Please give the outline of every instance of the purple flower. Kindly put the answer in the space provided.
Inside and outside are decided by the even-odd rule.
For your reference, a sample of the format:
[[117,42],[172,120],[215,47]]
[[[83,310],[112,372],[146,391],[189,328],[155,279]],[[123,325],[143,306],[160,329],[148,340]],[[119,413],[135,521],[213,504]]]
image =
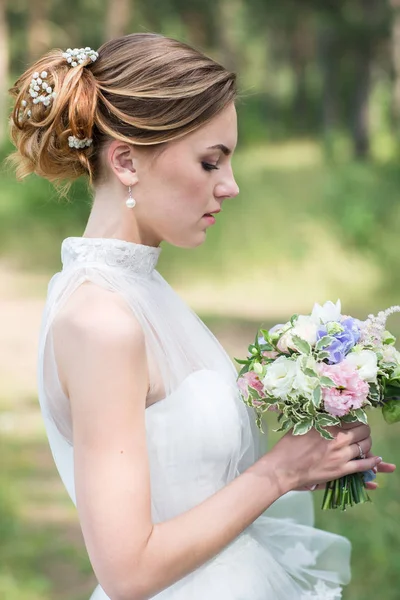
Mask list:
[[358,342],[360,338],[360,334],[359,321],[351,317],[347,317],[339,323],[343,330],[336,333],[330,331],[332,324],[331,323],[327,323],[319,328],[317,334],[317,340],[327,335],[334,337],[334,341],[327,347],[324,349],[330,354],[328,361],[329,364],[335,364],[341,362],[349,352]]

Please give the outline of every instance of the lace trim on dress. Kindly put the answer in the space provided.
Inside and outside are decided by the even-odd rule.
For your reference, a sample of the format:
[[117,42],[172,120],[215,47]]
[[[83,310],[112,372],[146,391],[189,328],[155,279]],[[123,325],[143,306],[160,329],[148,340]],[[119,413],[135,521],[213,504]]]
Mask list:
[[318,580],[318,581],[313,591],[308,591],[303,594],[301,600],[340,600],[342,597],[342,587],[337,587],[333,588],[326,585],[326,583],[322,580]]
[[154,247],[112,238],[97,238],[69,237],[62,242],[61,253],[62,263],[65,269],[75,263],[95,263],[99,262],[108,266],[121,268],[131,272],[146,275],[150,275],[156,267],[161,251],[161,247]]

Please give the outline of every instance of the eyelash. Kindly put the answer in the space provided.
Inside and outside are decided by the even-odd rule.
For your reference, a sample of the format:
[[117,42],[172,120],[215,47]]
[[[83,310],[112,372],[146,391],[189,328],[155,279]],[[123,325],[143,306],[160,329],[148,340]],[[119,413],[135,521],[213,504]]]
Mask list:
[[218,166],[205,162],[203,162],[201,163],[204,170],[210,172],[208,171],[217,170],[220,168]]

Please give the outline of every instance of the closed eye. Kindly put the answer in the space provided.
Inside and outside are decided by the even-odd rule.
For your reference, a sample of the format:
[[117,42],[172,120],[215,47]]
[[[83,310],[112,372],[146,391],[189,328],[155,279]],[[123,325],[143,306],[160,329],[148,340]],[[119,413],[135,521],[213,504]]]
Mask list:
[[204,170],[209,171],[216,170],[220,168],[216,165],[210,163],[204,162],[201,163]]

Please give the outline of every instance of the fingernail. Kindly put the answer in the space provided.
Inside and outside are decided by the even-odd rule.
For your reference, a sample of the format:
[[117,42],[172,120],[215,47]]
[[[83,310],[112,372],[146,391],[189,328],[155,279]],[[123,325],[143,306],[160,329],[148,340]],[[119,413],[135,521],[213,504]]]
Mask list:
[[380,464],[383,460],[383,458],[381,457],[377,457],[377,464]]

